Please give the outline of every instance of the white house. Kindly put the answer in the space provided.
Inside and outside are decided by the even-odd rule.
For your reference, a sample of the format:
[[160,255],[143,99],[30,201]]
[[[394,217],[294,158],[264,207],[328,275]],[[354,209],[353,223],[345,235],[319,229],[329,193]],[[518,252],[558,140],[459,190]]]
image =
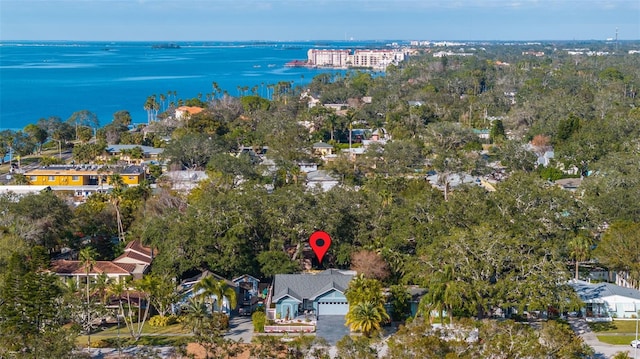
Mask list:
[[166,181],[170,185],[173,190],[186,192],[190,191],[199,185],[201,181],[208,180],[208,175],[204,171],[188,170],[183,170],[179,171],[171,171],[165,172],[162,176],[162,181]]
[[623,287],[610,283],[591,283],[578,280],[574,280],[568,283],[576,292],[585,305],[581,310],[583,316],[589,321],[611,321],[612,317],[619,318],[632,318],[637,317],[640,306],[640,291],[630,288]]
[[321,188],[323,192],[324,191],[328,191],[332,188],[339,184],[339,179],[332,176],[329,172],[322,170],[318,170],[316,171],[308,172],[306,180],[306,187],[309,189]]

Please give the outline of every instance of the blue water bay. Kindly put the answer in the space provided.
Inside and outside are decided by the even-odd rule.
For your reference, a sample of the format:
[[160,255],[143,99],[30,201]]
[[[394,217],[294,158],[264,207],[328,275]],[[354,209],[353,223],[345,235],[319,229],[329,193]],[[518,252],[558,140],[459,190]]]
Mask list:
[[132,115],[134,123],[144,123],[148,118],[143,106],[148,96],[176,92],[178,99],[189,99],[200,95],[206,100],[206,95],[213,92],[213,82],[233,96],[239,95],[239,87],[257,88],[257,93],[262,96],[268,96],[267,85],[283,81],[293,82],[294,86],[306,84],[316,75],[329,70],[284,67],[287,62],[297,59],[306,59],[306,51],[311,47],[340,48],[368,47],[383,45],[347,42],[331,42],[320,45],[309,42],[293,43],[178,43],[179,48],[156,48],[153,43],[133,42],[108,43],[104,42],[0,42],[0,129],[19,129],[42,118],[56,116],[65,120],[75,111],[88,110],[98,115],[101,124],[111,123],[114,112],[127,109]]

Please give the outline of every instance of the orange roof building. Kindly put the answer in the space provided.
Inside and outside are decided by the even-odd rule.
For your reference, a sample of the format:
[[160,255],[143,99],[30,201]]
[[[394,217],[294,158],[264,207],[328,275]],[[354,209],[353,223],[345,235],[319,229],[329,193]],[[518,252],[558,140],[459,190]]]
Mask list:
[[87,273],[89,277],[97,277],[105,273],[110,280],[120,281],[127,277],[132,277],[139,280],[146,273],[147,273],[153,259],[153,250],[149,247],[142,245],[140,241],[134,240],[127,244],[123,254],[112,261],[96,261],[88,273],[84,264],[78,260],[55,260],[51,262],[50,271],[61,277],[72,278],[78,280],[86,278]]
[[195,106],[181,106],[175,109],[175,116],[178,120],[189,117],[202,112],[203,108]]

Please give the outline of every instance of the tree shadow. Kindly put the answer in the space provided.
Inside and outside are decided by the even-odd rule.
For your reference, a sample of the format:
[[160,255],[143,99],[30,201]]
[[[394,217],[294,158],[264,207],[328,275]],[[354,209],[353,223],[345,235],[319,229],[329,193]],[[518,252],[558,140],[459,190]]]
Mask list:
[[595,332],[602,332],[614,330],[618,329],[614,322],[593,322],[595,323],[590,323],[588,324],[592,331]]

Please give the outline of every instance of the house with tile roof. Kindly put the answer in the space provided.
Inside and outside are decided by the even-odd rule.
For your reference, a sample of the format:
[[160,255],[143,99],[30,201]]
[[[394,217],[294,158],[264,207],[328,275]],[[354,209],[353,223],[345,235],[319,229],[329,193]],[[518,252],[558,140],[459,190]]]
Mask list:
[[285,274],[276,274],[272,288],[271,303],[275,305],[275,318],[289,319],[307,314],[312,314],[316,316],[333,315],[346,315],[350,307],[344,294],[349,283],[355,275],[355,271],[345,271],[334,269],[330,269],[317,273]]
[[137,279],[141,277],[148,272],[150,266],[153,260],[154,252],[152,248],[144,246],[139,240],[135,240],[128,243],[125,248],[124,253],[112,261],[114,263],[118,265],[128,265],[132,264],[135,265],[134,270],[130,272],[133,277]]
[[72,278],[78,282],[85,282],[87,275],[91,278],[94,279],[103,274],[107,276],[110,280],[118,282],[130,277],[136,266],[135,264],[117,264],[110,261],[96,261],[87,273],[86,267],[83,262],[76,260],[67,260],[64,259],[52,261],[50,271],[64,279]]
[[200,114],[203,110],[203,108],[195,106],[181,106],[175,109],[175,118],[179,120],[183,119],[187,119],[193,115]]
[[[154,255],[153,250],[149,247],[143,246],[140,241],[134,240],[127,244],[122,255],[111,261],[96,261],[92,269],[88,272],[89,277],[96,278],[101,275],[105,274],[110,280],[120,281],[128,277],[135,279],[139,279],[148,272],[150,266]],[[87,276],[86,268],[82,262],[78,260],[59,259],[51,262],[50,271],[59,276],[65,278],[74,278],[78,281],[84,281]]]

